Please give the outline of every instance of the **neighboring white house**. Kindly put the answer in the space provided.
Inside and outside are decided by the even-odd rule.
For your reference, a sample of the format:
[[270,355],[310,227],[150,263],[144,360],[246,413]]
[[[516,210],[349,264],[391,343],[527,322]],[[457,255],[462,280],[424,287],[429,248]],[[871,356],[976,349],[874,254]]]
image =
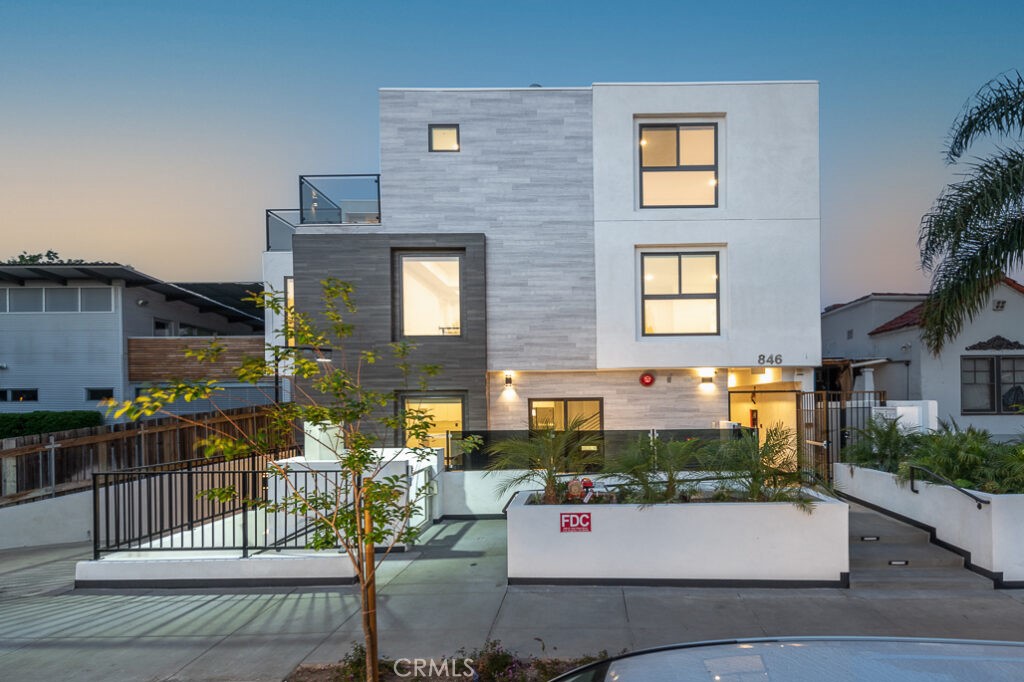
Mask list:
[[1020,436],[1024,426],[1024,416],[1018,406],[1024,406],[1024,285],[1005,277],[975,319],[967,323],[963,332],[946,343],[939,356],[931,354],[921,340],[921,314],[926,295],[873,293],[850,302],[827,307],[821,317],[824,367],[832,367],[848,388],[865,389],[870,382],[875,389],[886,390],[888,398],[899,400],[936,400],[939,420],[954,421],[961,426],[974,425],[1002,438]]
[[[757,420],[751,390],[810,390],[820,353],[818,85],[814,82],[599,84],[580,88],[384,89],[380,91],[381,175],[300,177],[300,210],[268,212],[265,282],[270,289],[292,288],[299,310],[317,310],[320,280],[329,275],[354,283],[359,312],[351,318],[358,332],[348,345],[357,351],[405,338],[416,342],[419,362],[438,362],[446,368],[428,392],[410,391],[402,399],[433,411],[438,430],[562,427],[575,415],[608,429],[706,428],[723,419]],[[379,362],[363,379],[386,390],[402,386],[394,368]],[[792,397],[783,401],[790,413],[767,414],[771,400],[760,399],[761,424],[780,419],[796,426]],[[268,319],[270,337],[283,320]]]
[[[229,336],[228,344],[241,350],[241,344],[254,342],[254,355],[262,351],[263,324],[261,312],[241,301],[245,290],[259,287],[251,283],[203,283],[183,285],[164,282],[126,266],[109,263],[0,265],[0,413],[17,413],[41,410],[103,410],[98,401],[108,398],[123,400],[134,397],[138,388],[188,374],[181,371],[186,363],[182,348],[200,337],[215,334]],[[249,388],[236,385],[222,408],[267,402]],[[204,401],[188,404],[188,412],[199,412],[210,408]]]

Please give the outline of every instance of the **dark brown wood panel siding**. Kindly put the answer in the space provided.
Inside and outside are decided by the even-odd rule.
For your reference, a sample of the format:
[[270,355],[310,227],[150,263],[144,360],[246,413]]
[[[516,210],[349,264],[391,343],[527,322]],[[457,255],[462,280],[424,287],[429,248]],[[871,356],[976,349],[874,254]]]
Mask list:
[[264,350],[264,340],[262,336],[247,336],[243,337],[219,337],[218,342],[227,348],[218,361],[213,363],[200,363],[185,354],[188,349],[198,350],[207,347],[212,340],[207,337],[128,338],[128,373],[130,382],[156,382],[178,379],[196,380],[203,379],[229,380],[234,378],[233,371],[246,356],[262,357]]

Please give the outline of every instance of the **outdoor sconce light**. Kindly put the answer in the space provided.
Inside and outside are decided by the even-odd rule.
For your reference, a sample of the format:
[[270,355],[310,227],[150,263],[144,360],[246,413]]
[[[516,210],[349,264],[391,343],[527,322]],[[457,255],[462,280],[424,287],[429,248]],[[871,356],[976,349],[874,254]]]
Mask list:
[[704,384],[713,384],[714,380],[713,377],[707,376],[705,377],[701,377],[701,383]]
[[513,384],[513,376],[511,371],[505,371],[504,376],[504,384],[507,389],[511,389]]

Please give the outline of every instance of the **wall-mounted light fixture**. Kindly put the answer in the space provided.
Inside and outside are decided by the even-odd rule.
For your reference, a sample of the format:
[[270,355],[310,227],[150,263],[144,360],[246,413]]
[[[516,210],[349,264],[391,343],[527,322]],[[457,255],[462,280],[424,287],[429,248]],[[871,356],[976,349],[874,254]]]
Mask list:
[[713,384],[714,382],[714,378],[709,376],[705,377],[701,377],[701,383],[704,384]]
[[143,298],[140,298],[136,300],[136,305],[140,307],[143,307],[149,305],[149,301],[148,300]]
[[513,376],[512,371],[506,370],[504,374],[504,386],[508,389],[512,388],[513,384]]

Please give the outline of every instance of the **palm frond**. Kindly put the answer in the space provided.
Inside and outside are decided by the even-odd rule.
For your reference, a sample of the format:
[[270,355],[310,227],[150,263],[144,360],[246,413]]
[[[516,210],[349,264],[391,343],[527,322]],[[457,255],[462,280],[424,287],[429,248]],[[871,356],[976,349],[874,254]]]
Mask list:
[[1011,148],[1002,150],[992,157],[973,165],[963,181],[947,186],[928,213],[922,218],[918,241],[924,270],[932,270],[948,255],[957,253],[963,246],[979,241],[975,231],[990,224],[1021,216],[1024,197],[1024,150]]
[[1012,71],[1003,74],[985,84],[965,105],[964,109],[953,126],[946,152],[946,160],[951,163],[956,161],[977,138],[994,133],[1005,135],[1013,133],[1024,133],[1024,79],[1018,71]]
[[923,312],[924,340],[933,353],[938,353],[946,342],[961,332],[966,321],[971,320],[983,309],[992,290],[1008,270],[1024,265],[1024,150],[1003,150],[994,157],[975,166],[971,177],[947,188],[929,214],[922,219],[920,243],[923,268],[933,271],[931,291]]

